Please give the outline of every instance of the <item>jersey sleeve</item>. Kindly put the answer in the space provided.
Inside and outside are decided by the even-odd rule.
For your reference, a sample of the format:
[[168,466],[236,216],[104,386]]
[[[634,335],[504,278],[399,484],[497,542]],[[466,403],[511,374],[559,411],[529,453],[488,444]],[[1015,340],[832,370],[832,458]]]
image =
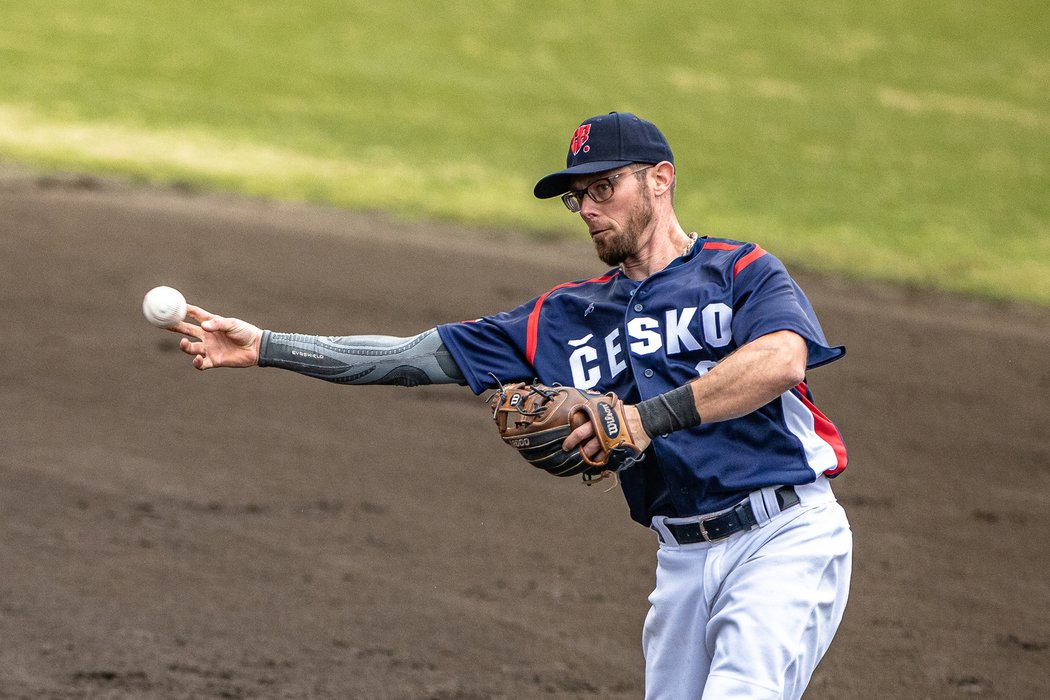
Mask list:
[[494,388],[499,384],[515,381],[533,381],[536,371],[526,358],[527,330],[529,315],[538,300],[534,300],[512,310],[474,320],[440,325],[438,329],[441,338],[466,380],[475,395]]
[[733,336],[742,344],[776,331],[791,330],[806,339],[808,351],[807,370],[835,361],[845,354],[845,347],[829,345],[808,298],[791,277],[780,260],[756,247],[742,255],[738,263],[734,286]]

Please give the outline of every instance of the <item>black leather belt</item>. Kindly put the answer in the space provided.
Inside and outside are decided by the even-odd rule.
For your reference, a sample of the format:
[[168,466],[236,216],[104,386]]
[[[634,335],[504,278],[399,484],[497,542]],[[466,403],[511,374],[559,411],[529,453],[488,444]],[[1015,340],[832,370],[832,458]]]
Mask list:
[[[679,544],[690,544],[700,542],[718,542],[738,532],[749,530],[758,525],[749,498],[730,510],[718,515],[702,519],[697,522],[678,524],[664,523]],[[774,491],[781,511],[799,504],[800,500],[793,486],[781,486]]]

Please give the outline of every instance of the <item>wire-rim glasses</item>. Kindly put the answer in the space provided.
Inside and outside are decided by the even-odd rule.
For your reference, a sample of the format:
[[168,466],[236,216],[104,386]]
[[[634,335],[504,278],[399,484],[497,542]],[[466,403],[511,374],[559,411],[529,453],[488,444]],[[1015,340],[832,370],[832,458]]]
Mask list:
[[568,210],[573,213],[578,213],[581,209],[584,196],[589,196],[594,202],[599,203],[609,200],[615,193],[613,181],[623,176],[636,174],[654,166],[648,165],[636,170],[617,174],[604,178],[599,179],[589,184],[586,188],[579,190],[571,190],[562,195],[562,200]]

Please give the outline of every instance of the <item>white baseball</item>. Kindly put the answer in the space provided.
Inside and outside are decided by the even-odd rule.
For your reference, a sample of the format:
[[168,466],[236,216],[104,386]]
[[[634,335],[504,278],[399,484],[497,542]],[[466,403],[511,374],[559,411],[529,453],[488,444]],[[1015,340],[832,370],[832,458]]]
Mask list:
[[148,291],[143,300],[143,313],[147,321],[156,326],[163,328],[169,328],[184,320],[186,315],[186,301],[182,293],[175,289],[167,286],[158,286]]

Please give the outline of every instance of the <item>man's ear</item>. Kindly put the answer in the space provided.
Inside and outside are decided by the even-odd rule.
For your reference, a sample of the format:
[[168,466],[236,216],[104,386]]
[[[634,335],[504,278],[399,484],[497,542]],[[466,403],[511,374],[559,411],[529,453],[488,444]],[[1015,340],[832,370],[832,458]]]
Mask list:
[[654,165],[650,172],[653,184],[652,189],[657,196],[661,195],[670,190],[673,185],[675,178],[675,169],[673,164],[667,161],[663,161]]

